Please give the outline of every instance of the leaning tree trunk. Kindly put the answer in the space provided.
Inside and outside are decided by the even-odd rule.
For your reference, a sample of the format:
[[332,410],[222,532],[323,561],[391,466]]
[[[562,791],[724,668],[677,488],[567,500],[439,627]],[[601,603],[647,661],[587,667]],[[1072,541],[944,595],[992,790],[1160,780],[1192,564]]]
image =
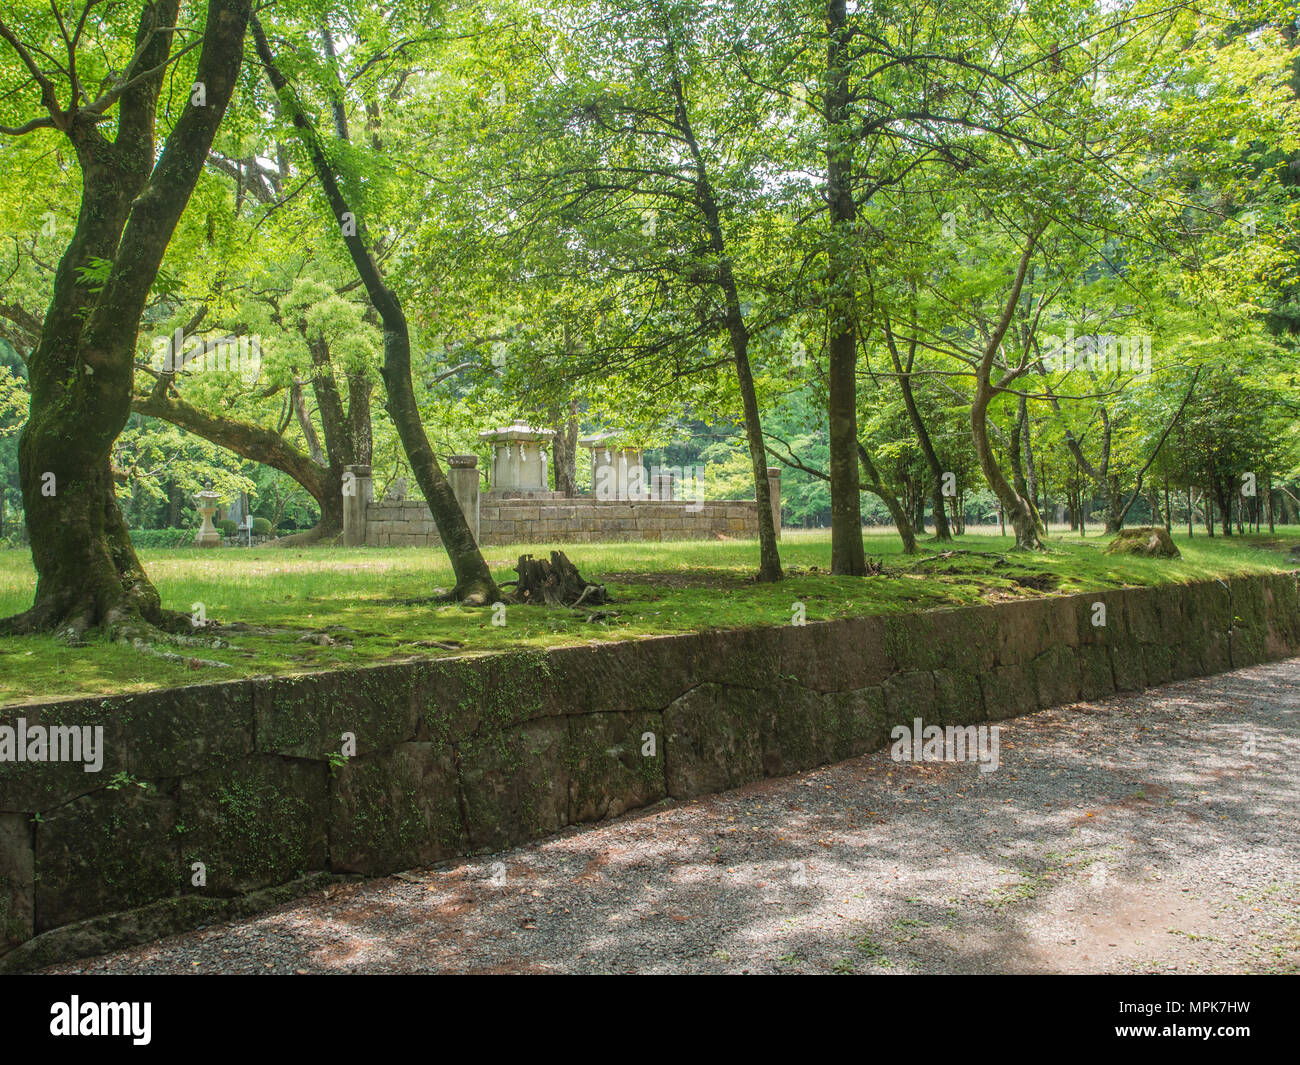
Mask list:
[[738,298],[733,284],[728,297],[728,317],[734,352],[734,359],[741,392],[745,417],[746,435],[749,447],[756,494],[760,545],[760,566],[757,576],[760,581],[780,581],[783,576],[777,545],[766,460],[766,453],[756,395],[747,352],[748,334],[741,320]]
[[[31,410],[19,444],[20,478],[38,583],[32,609],[4,624],[6,631],[52,630],[72,640],[97,627],[119,638],[143,637],[165,622],[159,597],[135,554],[116,497],[110,463],[111,448],[130,415],[138,323],[174,229],[191,196],[232,93],[240,65],[250,0],[210,0],[195,81],[205,86],[205,105],[187,105],[157,156],[154,139],[155,112],[177,16],[178,0],[162,0],[144,7],[136,40],[139,68],[148,72],[120,97],[117,139],[110,143],[98,130],[98,116],[79,111],[62,114],[63,128],[76,151],[82,182],[81,206],[73,236],[56,272],[52,301],[28,364]],[[107,277],[97,289],[79,272],[99,259],[111,263]]]
[[997,325],[988,339],[977,368],[975,393],[970,412],[970,422],[975,451],[982,471],[999,502],[1003,512],[1011,521],[1015,532],[1017,549],[1043,550],[1037,525],[1028,503],[1007,480],[996,460],[988,434],[987,422],[989,403],[1013,375],[1009,373],[998,386],[992,382],[993,363],[1014,314],[1037,240],[1042,231],[1041,225],[1027,240],[1019,261],[1017,271]]
[[1025,470],[1025,459],[1028,430],[1027,400],[1022,394],[1018,401],[1018,412],[1009,435],[1008,458],[1011,465],[1013,477],[1012,484],[1018,494],[1026,501],[1036,525],[1042,531],[1046,530],[1034,499],[1034,494],[1026,477]]
[[918,549],[915,531],[907,515],[906,510],[895,493],[886,486],[880,477],[868,451],[861,443],[856,443],[856,450],[866,476],[863,487],[877,496],[887,507],[900,537],[904,554],[916,554]]
[[342,489],[343,475],[348,465],[371,465],[373,454],[373,436],[370,399],[373,385],[367,374],[347,375],[348,403],[345,411],[332,368],[329,347],[321,340],[308,337],[303,333],[313,360],[313,388],[325,441],[323,448],[309,411],[301,383],[295,378],[289,385],[290,404],[308,449],[306,455],[287,441],[279,431],[196,407],[184,401],[175,385],[174,372],[155,373],[155,384],[148,395],[133,398],[132,411],[165,420],[243,457],[286,473],[314,498],[320,510],[320,519],[310,530],[277,540],[280,546],[298,546],[340,536],[343,518]]
[[161,380],[148,397],[135,397],[131,406],[135,412],[159,418],[204,438],[245,458],[280,470],[304,488],[320,506],[320,521],[301,542],[336,536],[342,532],[342,466],[321,464],[299,450],[270,428],[217,415],[187,403],[182,398],[166,395],[167,383]]
[[1007,480],[996,460],[987,432],[987,412],[990,396],[979,393],[972,405],[970,418],[975,451],[982,471],[999,502],[1004,515],[1011,522],[1015,535],[1017,549],[1042,550],[1042,544],[1038,534],[1037,524],[1026,501]]
[[935,527],[935,539],[940,542],[951,542],[952,531],[946,511],[946,501],[942,489],[944,471],[933,445],[932,439],[916,402],[911,380],[912,367],[914,363],[916,340],[910,340],[908,366],[904,370],[891,327],[887,320],[884,327],[887,343],[906,410],[930,474],[929,489]]
[[723,234],[720,213],[705,163],[686,108],[684,90],[680,79],[675,73],[671,80],[675,103],[676,122],[691,156],[695,172],[695,204],[702,215],[709,241],[709,249],[717,260],[715,280],[724,300],[726,326],[731,346],[742,403],[746,438],[749,449],[757,503],[760,550],[759,581],[775,581],[783,578],[772,511],[769,481],[767,475],[767,456],[756,392],[748,352],[749,332],[745,322],[738,290]]
[[454,492],[433,451],[423,426],[411,376],[411,345],[407,321],[399,299],[385,283],[367,244],[367,229],[362,219],[350,210],[318,134],[276,65],[258,19],[251,19],[257,51],[272,86],[296,127],[337,221],[351,216],[355,228],[343,230],[342,236],[350,256],[384,329],[384,363],[381,371],[387,391],[387,408],[456,575],[455,599],[474,604],[497,601],[501,594],[481,553]]

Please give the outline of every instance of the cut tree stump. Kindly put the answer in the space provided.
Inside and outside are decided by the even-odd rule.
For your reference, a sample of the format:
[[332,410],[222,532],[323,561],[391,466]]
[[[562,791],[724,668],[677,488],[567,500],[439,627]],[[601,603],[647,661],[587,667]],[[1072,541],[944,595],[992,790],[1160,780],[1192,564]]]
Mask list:
[[1164,527],[1148,527],[1123,528],[1105,549],[1105,554],[1134,554],[1147,557],[1164,558],[1181,558],[1181,553]]
[[563,552],[552,550],[549,561],[528,555],[520,556],[516,568],[519,577],[515,584],[514,600],[521,603],[545,604],[551,606],[569,606],[601,604],[610,601],[605,587],[586,581]]

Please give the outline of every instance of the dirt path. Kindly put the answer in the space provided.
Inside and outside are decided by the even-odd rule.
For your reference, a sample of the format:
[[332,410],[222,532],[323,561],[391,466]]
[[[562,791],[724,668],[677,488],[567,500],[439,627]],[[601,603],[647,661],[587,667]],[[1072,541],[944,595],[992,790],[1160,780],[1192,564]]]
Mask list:
[[1300,972],[1300,658],[1119,699],[1052,710],[1003,723],[1000,769],[982,774],[974,763],[894,764],[886,752],[692,802],[664,805],[497,855],[330,889],[253,919],[217,926],[102,958],[50,968],[48,972],[859,972]]

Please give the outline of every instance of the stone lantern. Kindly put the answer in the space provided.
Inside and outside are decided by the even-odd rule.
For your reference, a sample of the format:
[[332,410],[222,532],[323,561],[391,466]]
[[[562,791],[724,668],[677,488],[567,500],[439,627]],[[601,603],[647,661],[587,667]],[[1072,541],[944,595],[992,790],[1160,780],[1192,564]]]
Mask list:
[[212,518],[216,511],[219,494],[212,491],[210,484],[196,495],[199,504],[198,511],[202,519],[202,523],[196,534],[194,542],[196,546],[205,547],[216,547],[221,545],[222,541],[221,532],[213,525]]
[[493,448],[491,471],[491,491],[507,493],[548,493],[546,448],[554,434],[553,430],[532,427],[522,420],[517,420],[508,426],[479,432],[479,437],[490,442]]
[[647,498],[642,449],[620,444],[620,434],[610,431],[580,438],[579,444],[591,452],[592,492],[598,500],[641,500]]

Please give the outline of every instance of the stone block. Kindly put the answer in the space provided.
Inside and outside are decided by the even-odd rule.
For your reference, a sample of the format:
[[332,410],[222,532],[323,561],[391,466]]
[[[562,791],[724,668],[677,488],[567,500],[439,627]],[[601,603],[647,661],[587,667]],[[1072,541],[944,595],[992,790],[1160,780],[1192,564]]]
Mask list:
[[191,877],[181,862],[176,803],[171,797],[127,782],[118,788],[106,788],[45,813],[35,832],[35,908],[38,932],[104,913],[128,909],[184,892]]
[[326,829],[330,817],[329,768],[325,763],[294,760],[268,755],[254,755],[231,766],[185,778],[180,783],[178,823],[182,864],[186,871],[197,861],[206,865],[207,887],[188,889],[216,896],[232,895],[283,882],[326,867]]
[[421,715],[414,703],[415,672],[406,664],[317,673],[265,681],[260,684],[255,702],[256,745],[259,752],[325,761],[342,752],[345,732],[353,735],[358,756],[414,739]]
[[664,712],[667,759],[667,787],[669,795],[681,799],[723,790],[763,777],[762,708],[753,690],[734,689],[722,684],[708,682],[698,686],[670,704]]
[[35,872],[33,842],[33,826],[27,814],[5,813],[0,815],[0,955],[35,935]]
[[333,782],[330,825],[330,865],[336,871],[377,875],[428,864],[465,852],[467,843],[461,826],[455,758],[452,750],[424,742],[411,742],[349,761],[338,768]]
[[662,713],[643,712],[576,715],[569,718],[568,757],[569,767],[569,822],[579,823],[617,816],[625,811],[646,806],[665,797],[667,793],[665,771],[667,747]]
[[567,723],[564,718],[533,721],[502,732],[483,732],[466,739],[460,747],[460,771],[464,791],[466,826],[470,848],[493,850],[557,831],[568,823],[569,789]]

